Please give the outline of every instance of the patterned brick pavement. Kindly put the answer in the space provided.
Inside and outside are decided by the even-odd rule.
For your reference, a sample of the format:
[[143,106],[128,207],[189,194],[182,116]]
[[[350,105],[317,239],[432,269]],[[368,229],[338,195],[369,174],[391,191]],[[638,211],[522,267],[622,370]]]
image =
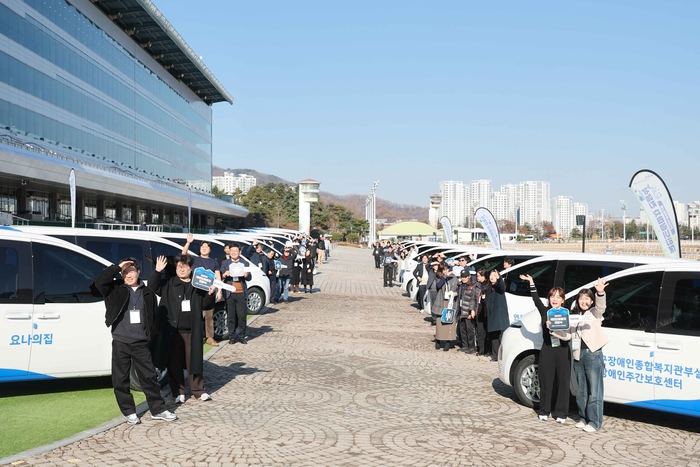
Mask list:
[[190,399],[176,410],[181,420],[171,423],[151,421],[147,415],[140,426],[121,426],[26,461],[25,465],[241,466],[248,465],[291,466],[470,466],[557,465],[568,466],[669,465],[700,466],[699,422],[693,419],[607,405],[604,430],[590,435],[574,428],[571,419],[564,425],[538,421],[533,411],[516,402],[514,392],[497,379],[496,363],[474,356],[434,350],[431,328],[397,287],[383,288],[381,271],[374,269],[369,251],[339,247],[331,252],[331,262],[320,267],[315,286],[322,291],[313,295],[293,294],[291,301],[256,319],[249,345],[224,346],[205,366],[205,381],[215,400],[206,403]]

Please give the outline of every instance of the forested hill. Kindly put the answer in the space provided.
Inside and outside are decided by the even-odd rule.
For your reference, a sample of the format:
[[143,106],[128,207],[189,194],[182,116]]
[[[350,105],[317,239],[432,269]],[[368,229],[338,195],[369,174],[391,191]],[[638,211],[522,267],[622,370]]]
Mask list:
[[[391,222],[399,220],[408,220],[415,219],[419,221],[428,221],[428,207],[394,203],[377,197],[377,219],[386,219]],[[336,195],[332,193],[321,190],[320,197],[322,202],[338,204],[350,209],[355,217],[361,218],[365,218],[365,202],[367,195],[354,194],[348,195]],[[233,172],[237,174],[242,173],[256,177],[257,184],[262,186],[268,183],[283,183],[291,185],[296,185],[296,183],[288,181],[276,176],[259,172],[251,169],[240,168],[230,169],[226,169],[214,166],[212,171],[214,176],[223,176],[224,171]]]

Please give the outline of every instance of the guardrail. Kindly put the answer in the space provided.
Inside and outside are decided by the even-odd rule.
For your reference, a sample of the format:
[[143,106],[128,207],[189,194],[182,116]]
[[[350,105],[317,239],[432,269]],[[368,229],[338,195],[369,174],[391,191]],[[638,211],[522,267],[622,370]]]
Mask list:
[[[102,223],[95,223],[93,228],[100,230],[126,230],[133,231],[144,230],[140,224],[124,224]],[[163,224],[152,224],[150,225],[146,225],[146,231],[157,232],[163,232]]]

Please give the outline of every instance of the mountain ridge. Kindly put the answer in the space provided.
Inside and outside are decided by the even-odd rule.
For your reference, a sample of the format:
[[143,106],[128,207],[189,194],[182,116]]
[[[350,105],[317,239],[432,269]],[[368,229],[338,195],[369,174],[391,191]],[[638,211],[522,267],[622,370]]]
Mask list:
[[[427,222],[428,218],[428,208],[414,205],[396,203],[377,197],[376,216],[377,219],[387,219],[387,222],[394,222],[402,220],[415,220],[423,222]],[[322,202],[341,205],[351,210],[354,216],[358,218],[364,218],[366,201],[367,195],[356,194],[338,195],[322,190],[318,193]],[[255,177],[257,184],[261,186],[270,183],[282,183],[290,185],[297,185],[297,182],[291,182],[275,175],[262,173],[252,169],[242,168],[224,168],[213,166],[212,171],[212,176],[223,176],[223,172],[232,172],[238,174],[247,174]]]

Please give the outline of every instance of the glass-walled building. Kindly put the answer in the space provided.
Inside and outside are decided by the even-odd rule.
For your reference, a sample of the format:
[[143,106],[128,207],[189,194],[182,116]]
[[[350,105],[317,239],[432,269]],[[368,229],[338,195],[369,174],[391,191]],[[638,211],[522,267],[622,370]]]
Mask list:
[[[178,187],[191,186],[206,202],[212,179],[212,103],[233,101],[231,96],[149,0],[19,0],[0,0],[0,138],[48,156],[65,156],[74,161],[107,168],[123,178],[155,181],[155,189],[169,186],[177,193]],[[17,193],[28,184],[26,176],[13,187],[11,170],[3,166],[1,176],[9,181],[0,185],[3,206],[17,205],[30,211],[60,215],[65,209],[59,196],[54,200],[33,199],[33,195]],[[138,200],[129,199],[129,187],[125,187],[123,196],[112,192],[100,193],[99,184],[94,191],[87,186],[83,197],[96,202],[86,204],[85,213],[122,215],[121,220],[137,220],[131,208],[121,209],[106,206],[145,205]],[[52,193],[51,185],[42,186],[40,180],[28,180],[36,185],[32,193]],[[160,193],[144,198],[147,204],[168,197]],[[212,200],[211,212],[221,214],[218,200]],[[19,155],[14,151],[13,156],[0,159],[4,166]],[[99,201],[106,200],[101,211]]]

